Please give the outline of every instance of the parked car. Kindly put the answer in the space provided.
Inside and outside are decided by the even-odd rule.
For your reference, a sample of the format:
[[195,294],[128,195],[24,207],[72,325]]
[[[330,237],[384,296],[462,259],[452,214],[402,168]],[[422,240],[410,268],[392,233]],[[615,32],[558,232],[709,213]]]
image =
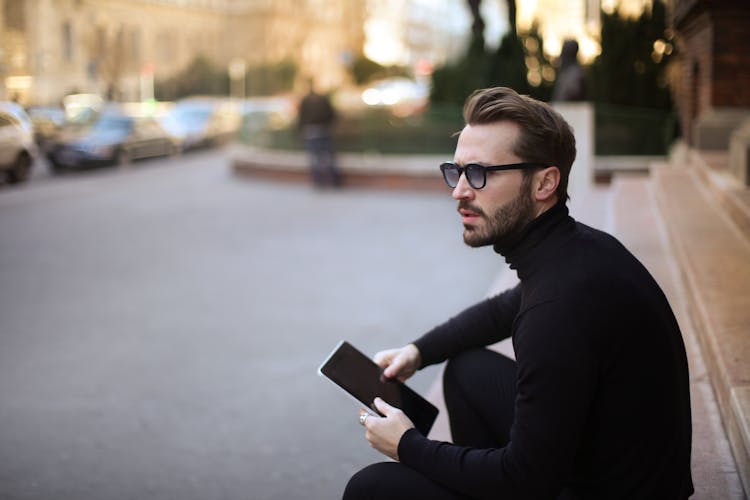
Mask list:
[[64,108],[52,106],[34,106],[28,109],[28,113],[34,128],[34,135],[36,143],[43,151],[49,140],[56,135],[65,124],[66,120]]
[[235,136],[240,126],[241,118],[239,111],[232,103],[226,100],[217,98],[189,98],[177,102],[162,118],[161,123],[168,132],[181,140],[184,150],[206,147],[218,146],[227,142]]
[[362,91],[361,98],[364,103],[369,106],[389,108],[395,116],[408,116],[422,112],[426,109],[429,99],[429,86],[425,84],[403,77],[395,77],[376,81],[371,83]]
[[0,102],[0,170],[5,176],[8,183],[19,183],[27,180],[34,160],[35,142],[34,144],[33,126],[22,108],[14,103]]
[[63,169],[110,164],[125,164],[135,160],[153,157],[172,155],[180,151],[180,142],[162,128],[157,121],[149,117],[137,117],[120,114],[104,113],[90,127],[83,129],[75,128],[67,134],[64,130],[47,149],[47,155],[54,170],[58,171]]

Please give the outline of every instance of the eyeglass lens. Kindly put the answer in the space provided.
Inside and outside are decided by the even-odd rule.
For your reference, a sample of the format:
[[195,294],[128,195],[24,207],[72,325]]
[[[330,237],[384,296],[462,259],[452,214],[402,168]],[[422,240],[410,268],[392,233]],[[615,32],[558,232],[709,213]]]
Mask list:
[[441,166],[444,178],[449,187],[454,188],[457,186],[462,171],[466,176],[468,183],[475,189],[481,189],[485,184],[485,170],[481,166],[470,164],[462,168],[455,165],[446,163]]

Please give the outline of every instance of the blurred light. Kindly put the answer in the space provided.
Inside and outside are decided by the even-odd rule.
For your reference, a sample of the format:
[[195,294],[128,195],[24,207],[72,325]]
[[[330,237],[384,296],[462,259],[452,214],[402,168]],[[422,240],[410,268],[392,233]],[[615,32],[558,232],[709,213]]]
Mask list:
[[373,106],[380,104],[380,93],[377,89],[369,88],[362,92],[362,98],[363,102],[368,105]]
[[579,55],[581,59],[585,62],[591,61],[598,56],[601,52],[601,48],[598,42],[590,38],[584,38],[579,41]]
[[5,86],[9,89],[29,89],[31,86],[33,78],[30,76],[10,76],[5,79]]
[[381,94],[380,99],[383,104],[388,105],[393,105],[398,102],[400,97],[399,93],[396,89],[392,88],[388,88],[380,92]]
[[659,39],[655,41],[654,40],[653,46],[654,52],[660,54],[664,54],[666,49],[666,44],[663,40]]
[[417,75],[421,75],[425,76],[433,74],[433,66],[431,62],[425,59],[420,59],[417,63],[415,69]]
[[526,37],[524,44],[528,52],[532,53],[532,54],[537,52],[539,48],[539,44],[536,38],[530,37]]
[[545,35],[544,38],[545,47],[545,51],[549,54],[559,55],[562,48],[562,44],[560,38],[554,35]]
[[552,82],[555,80],[556,74],[555,70],[551,66],[545,65],[542,69],[542,75],[545,81]]
[[532,86],[537,87],[542,84],[542,78],[540,73],[536,70],[530,70],[527,74],[527,80]]

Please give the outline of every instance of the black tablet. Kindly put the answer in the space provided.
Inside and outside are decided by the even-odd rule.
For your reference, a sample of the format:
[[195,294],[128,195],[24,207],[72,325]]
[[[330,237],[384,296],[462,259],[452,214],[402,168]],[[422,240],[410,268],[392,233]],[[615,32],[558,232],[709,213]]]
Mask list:
[[385,378],[382,374],[383,370],[373,361],[346,341],[341,341],[320,367],[319,373],[331,380],[359,402],[372,414],[383,416],[375,409],[374,402],[375,397],[379,397],[391,405],[400,409],[409,417],[419,431],[426,436],[431,428],[438,413],[438,409],[427,400],[398,380]]

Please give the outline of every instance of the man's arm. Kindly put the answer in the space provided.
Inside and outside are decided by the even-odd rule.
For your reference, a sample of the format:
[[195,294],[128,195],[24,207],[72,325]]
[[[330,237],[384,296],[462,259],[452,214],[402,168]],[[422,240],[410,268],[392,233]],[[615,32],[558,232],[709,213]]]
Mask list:
[[421,363],[419,368],[444,361],[466,350],[490,345],[510,336],[513,323],[520,308],[521,296],[521,287],[520,283],[513,288],[493,297],[489,298],[470,307],[451,319],[431,330],[414,342],[421,356]]
[[440,362],[469,348],[489,345],[509,336],[511,332],[511,326],[520,306],[520,285],[487,299],[467,309],[445,323],[436,327],[415,342],[400,348],[384,350],[375,354],[374,361],[383,369],[386,377],[404,381],[413,375],[419,368]]
[[580,444],[597,381],[597,358],[587,338],[592,330],[585,318],[584,311],[561,308],[547,305],[524,312],[516,338],[516,354],[518,361],[518,394],[509,444],[502,448],[477,449],[429,440],[412,428],[403,433],[398,445],[396,455],[401,462],[417,470],[429,478],[461,493],[478,498],[554,498],[569,473]]

